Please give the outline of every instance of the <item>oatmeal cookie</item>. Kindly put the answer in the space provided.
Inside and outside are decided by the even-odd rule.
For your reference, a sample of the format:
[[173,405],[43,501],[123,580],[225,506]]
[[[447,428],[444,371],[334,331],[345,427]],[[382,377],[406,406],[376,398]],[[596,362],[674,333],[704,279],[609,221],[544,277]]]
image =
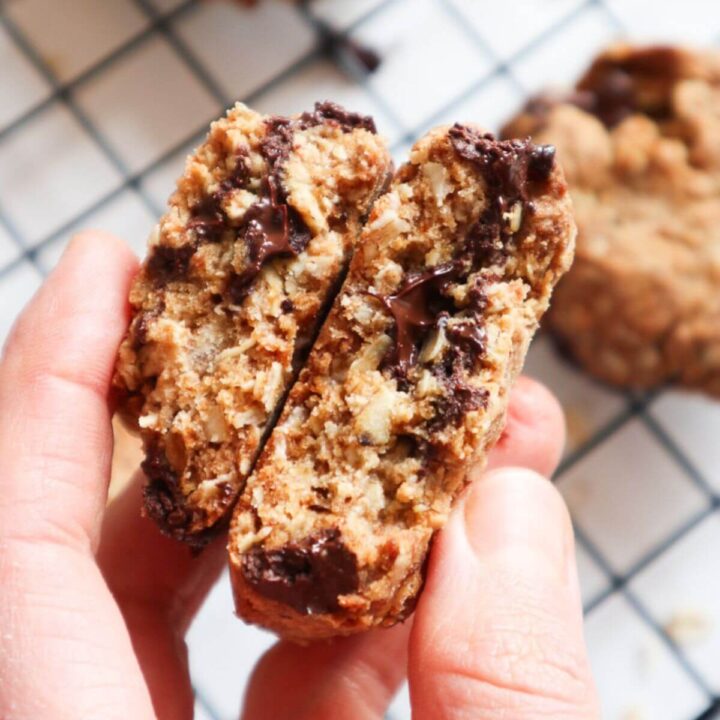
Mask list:
[[720,52],[692,52],[680,48],[618,46],[602,54],[579,82],[574,93],[536,97],[504,130],[505,137],[533,137],[536,141],[556,144],[571,189],[579,231],[576,261],[558,288],[546,323],[564,350],[596,377],[617,385],[645,389],[672,381],[720,396],[720,121]]
[[314,111],[290,118],[264,117],[239,104],[212,125],[207,139],[189,159],[167,211],[150,239],[148,255],[129,295],[134,318],[120,348],[115,383],[121,394],[121,411],[142,434],[145,454],[145,509],[166,534],[200,547],[230,511],[284,397],[316,333],[326,307],[342,278],[365,216],[391,171],[391,159],[371,120],[328,102],[316,104]]
[[504,426],[509,391],[554,285],[571,261],[575,230],[566,185],[551,146],[537,146],[525,141],[500,142],[472,127],[457,125],[433,130],[413,147],[409,162],[398,171],[388,191],[375,203],[342,289],[237,504],[230,529],[229,550],[237,612],[244,618],[300,641],[352,633],[401,621],[411,612],[422,583],[424,565],[433,534],[442,527],[471,467],[481,465]]

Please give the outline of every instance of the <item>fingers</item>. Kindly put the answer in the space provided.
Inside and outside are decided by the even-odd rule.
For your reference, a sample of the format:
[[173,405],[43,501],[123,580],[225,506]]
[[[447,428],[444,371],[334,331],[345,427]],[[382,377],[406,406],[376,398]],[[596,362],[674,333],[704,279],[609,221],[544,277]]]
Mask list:
[[407,639],[411,625],[407,623],[388,630],[376,630],[365,634],[304,647],[282,641],[268,651],[255,669],[246,696],[243,720],[360,720],[380,720],[405,676]]
[[110,588],[120,604],[149,607],[161,613],[183,634],[201,603],[220,573],[226,561],[226,538],[220,537],[195,557],[185,545],[163,536],[152,521],[141,515],[143,476],[139,472],[131,483],[109,506],[104,522],[97,560]]
[[111,504],[106,512],[97,558],[98,564],[123,615],[140,665],[157,707],[162,709],[161,717],[176,719],[188,716],[193,702],[188,671],[186,647],[183,638],[190,621],[218,576],[226,561],[225,538],[221,536],[198,556],[193,556],[187,546],[163,537],[154,523],[141,515],[143,478],[139,472],[131,483]]
[[3,535],[49,540],[80,545],[95,541],[104,504],[112,444],[107,396],[117,348],[127,325],[127,291],[137,263],[129,249],[113,236],[88,233],[75,237],[64,255],[63,260],[23,313],[9,338],[0,368],[0,454],[5,465],[0,481],[0,525]]
[[526,376],[521,376],[512,391],[508,410],[507,423],[502,435],[490,454],[488,469],[511,466],[526,467],[548,477],[553,473],[561,457],[565,442],[565,423],[562,408],[552,393],[542,384]]
[[496,469],[472,485],[435,543],[425,589],[416,612],[410,646],[409,675],[411,696],[416,720],[443,718],[468,718],[528,720],[540,717],[591,720],[599,716],[583,640],[580,596],[574,561],[574,543],[569,517],[563,502],[553,485],[533,471],[516,468]]
[[105,500],[112,440],[106,397],[117,347],[125,328],[128,285],[136,264],[131,254],[120,242],[108,236],[85,234],[72,242],[58,267],[23,314],[11,336],[0,369],[0,519],[0,626],[4,632],[0,652],[0,717],[25,718],[51,717],[55,720],[88,717],[144,719],[154,717],[153,707],[121,616],[89,551],[96,537]]

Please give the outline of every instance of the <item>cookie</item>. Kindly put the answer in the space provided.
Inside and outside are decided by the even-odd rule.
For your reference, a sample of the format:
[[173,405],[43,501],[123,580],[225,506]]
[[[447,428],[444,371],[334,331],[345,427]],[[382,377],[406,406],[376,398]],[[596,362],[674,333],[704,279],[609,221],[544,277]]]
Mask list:
[[571,261],[575,231],[569,195],[552,147],[521,141],[500,142],[469,125],[438,128],[420,140],[370,214],[345,282],[234,511],[229,536],[230,565],[238,615],[301,642],[393,624],[409,616],[423,581],[423,570],[432,536],[444,525],[456,497],[467,482],[469,469],[482,464],[504,425],[509,392],[554,285]]
[[343,276],[364,217],[391,172],[391,159],[371,120],[328,102],[316,104],[314,111],[290,118],[264,117],[239,104],[213,125],[204,144],[190,157],[166,212],[149,242],[148,255],[130,293],[133,319],[119,352],[115,384],[121,395],[121,412],[142,434],[145,454],[145,510],[168,535],[200,547],[225,520],[249,472],[283,398],[313,340],[327,306]]
[[575,264],[558,288],[546,323],[565,352],[596,377],[619,386],[646,388],[674,382],[720,396],[720,206],[720,52],[693,52],[678,48],[618,46],[604,53],[594,62],[573,93],[535,98],[504,130],[505,137],[533,137],[536,141],[556,144],[572,193],[579,232]]

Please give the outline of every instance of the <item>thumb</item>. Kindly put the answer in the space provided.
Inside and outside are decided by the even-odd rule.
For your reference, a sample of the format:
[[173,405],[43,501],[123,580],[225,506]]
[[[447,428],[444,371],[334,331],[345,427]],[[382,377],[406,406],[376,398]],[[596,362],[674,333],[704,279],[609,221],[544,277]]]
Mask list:
[[410,691],[415,720],[480,717],[485,720],[547,718],[588,720],[600,717],[583,640],[581,600],[574,559],[574,544],[570,518],[561,497],[551,483],[531,470],[507,468],[490,472],[472,485],[435,543],[428,572],[427,585],[418,607],[410,645],[409,670]]

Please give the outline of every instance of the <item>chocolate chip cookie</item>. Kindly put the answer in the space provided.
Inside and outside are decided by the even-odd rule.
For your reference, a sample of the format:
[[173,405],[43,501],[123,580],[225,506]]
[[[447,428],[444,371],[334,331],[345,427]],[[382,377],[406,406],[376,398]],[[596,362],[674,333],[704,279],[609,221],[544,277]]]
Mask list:
[[570,273],[560,283],[546,322],[564,349],[593,375],[619,386],[646,388],[674,382],[720,396],[720,118],[720,54],[667,47],[638,47],[618,46],[600,55],[570,94],[550,94],[534,99],[504,130],[505,137],[533,137],[536,141],[556,144],[571,188],[579,231],[576,260]]
[[555,283],[571,262],[575,232],[569,195],[552,147],[518,140],[501,142],[473,127],[458,125],[436,129],[419,141],[383,196],[374,204],[351,264],[349,274],[236,506],[229,534],[230,565],[239,616],[300,641],[351,633],[399,622],[411,612],[423,581],[423,570],[432,536],[445,523],[455,498],[467,482],[469,467],[482,464],[504,425],[509,391]]
[[371,119],[326,102],[317,104],[314,110],[295,117],[264,117],[239,104],[213,125],[206,140],[189,159],[165,215],[150,238],[148,255],[129,295],[134,319],[120,348],[115,383],[121,395],[120,411],[142,434],[145,454],[145,510],[167,534],[200,547],[227,517],[287,391],[312,343],[326,308],[344,274],[363,220],[392,170],[390,156]]

